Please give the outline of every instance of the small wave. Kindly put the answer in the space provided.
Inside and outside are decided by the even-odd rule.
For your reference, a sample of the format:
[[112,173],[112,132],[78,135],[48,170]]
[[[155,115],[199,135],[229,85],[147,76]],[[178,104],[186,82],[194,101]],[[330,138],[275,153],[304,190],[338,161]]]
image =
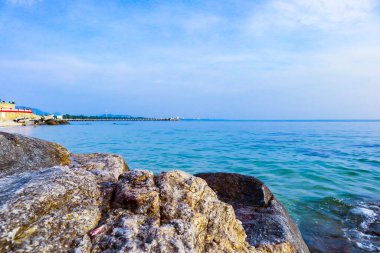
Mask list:
[[363,229],[367,229],[368,228],[368,224],[376,220],[377,215],[375,211],[368,208],[362,207],[357,207],[353,209],[350,211],[354,214],[359,215],[363,217],[363,221],[360,225]]
[[366,148],[380,148],[380,144],[376,144],[370,143],[366,144],[366,143],[364,144],[356,145],[352,145],[355,147]]
[[360,249],[370,252],[380,252],[380,233],[379,229],[380,221],[380,203],[369,203],[359,202],[356,206],[352,208],[346,218],[345,222],[347,226],[343,230],[345,237]]
[[357,159],[358,162],[367,163],[365,164],[374,165],[380,165],[380,161],[379,160],[375,160],[371,159],[361,158],[362,159]]
[[380,252],[380,202],[366,202],[358,200],[354,200],[350,197],[344,199],[331,197],[308,202],[308,204],[317,212],[308,219],[302,219],[300,228],[307,242],[311,252],[319,252],[323,253],[334,252]]

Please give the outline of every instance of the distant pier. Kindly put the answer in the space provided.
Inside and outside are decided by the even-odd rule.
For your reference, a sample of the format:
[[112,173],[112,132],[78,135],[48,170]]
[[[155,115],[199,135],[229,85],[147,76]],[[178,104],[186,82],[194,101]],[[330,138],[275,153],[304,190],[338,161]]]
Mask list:
[[91,118],[77,119],[73,119],[67,118],[64,120],[71,121],[178,121],[181,119],[177,117],[174,118]]

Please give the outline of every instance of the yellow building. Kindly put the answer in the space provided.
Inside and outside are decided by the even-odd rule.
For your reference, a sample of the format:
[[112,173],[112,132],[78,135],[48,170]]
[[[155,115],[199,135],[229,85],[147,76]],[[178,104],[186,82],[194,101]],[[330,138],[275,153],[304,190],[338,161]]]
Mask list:
[[9,109],[15,109],[15,103],[7,102],[3,101],[1,102],[0,100],[0,108]]
[[0,122],[13,121],[17,119],[23,118],[30,119],[34,119],[39,116],[32,113],[32,110],[28,109],[16,109],[16,107],[15,103],[7,103],[3,101],[1,102],[0,103]]

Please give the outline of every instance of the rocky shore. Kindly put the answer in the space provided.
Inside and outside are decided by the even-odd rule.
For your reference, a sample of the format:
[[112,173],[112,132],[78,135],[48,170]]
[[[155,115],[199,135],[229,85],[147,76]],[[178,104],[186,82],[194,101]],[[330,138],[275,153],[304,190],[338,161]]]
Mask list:
[[28,126],[47,125],[65,125],[70,124],[70,122],[66,120],[60,119],[44,119],[40,118],[38,119],[24,119],[16,121],[0,121],[0,127],[4,127],[23,126]]
[[65,125],[70,124],[69,121],[62,119],[47,118],[41,117],[42,118],[34,119],[30,119],[17,121],[17,123],[18,123],[24,126],[33,125]]
[[288,215],[286,210],[262,182],[252,177],[235,174],[219,173],[199,174],[194,176],[178,170],[170,171],[155,175],[149,170],[130,170],[121,156],[107,154],[72,154],[63,147],[57,144],[23,136],[0,132],[0,252],[195,252],[309,252],[297,227]]

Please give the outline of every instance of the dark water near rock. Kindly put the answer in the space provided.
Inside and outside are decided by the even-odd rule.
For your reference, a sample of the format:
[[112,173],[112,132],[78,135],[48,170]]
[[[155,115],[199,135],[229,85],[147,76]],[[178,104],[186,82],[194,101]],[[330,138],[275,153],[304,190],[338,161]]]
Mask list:
[[254,176],[265,182],[288,209],[291,215],[299,226],[305,240],[313,252],[380,252],[380,122],[328,122],[261,122],[221,121],[217,122],[197,121],[183,121],[179,122],[121,122],[75,123],[69,126],[44,126],[1,129],[7,131],[20,133],[57,142],[65,146],[73,152],[80,153],[98,152],[117,153],[123,155],[131,168],[144,168],[156,171],[179,169],[192,173],[224,171],[241,173]]

